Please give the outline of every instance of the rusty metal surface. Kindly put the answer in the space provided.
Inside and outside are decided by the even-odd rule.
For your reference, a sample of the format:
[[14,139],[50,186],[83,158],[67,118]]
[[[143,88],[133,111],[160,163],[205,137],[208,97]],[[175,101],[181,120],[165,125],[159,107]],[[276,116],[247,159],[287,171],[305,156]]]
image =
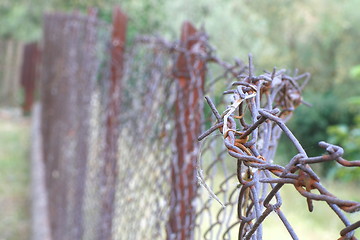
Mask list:
[[118,160],[118,153],[119,123],[120,125],[119,118],[121,107],[121,81],[124,69],[124,56],[126,37],[127,17],[119,8],[115,8],[113,14],[112,34],[111,43],[111,72],[107,108],[105,113],[106,115],[105,144],[104,153],[104,162],[102,168],[101,181],[101,185],[104,189],[101,202],[101,220],[98,240],[112,239],[113,218],[114,214],[115,190],[117,186],[118,170]]
[[185,22],[182,27],[180,47],[186,50],[185,52],[180,52],[177,56],[174,73],[178,85],[175,106],[176,149],[176,154],[172,162],[171,169],[171,194],[169,219],[167,239],[176,239],[180,240],[189,239],[193,239],[196,212],[196,208],[193,203],[197,193],[196,162],[197,155],[193,151],[198,148],[196,139],[201,130],[202,107],[201,100],[203,98],[205,71],[205,61],[199,57],[202,53],[204,49],[204,42],[200,34],[191,23]]
[[36,81],[38,77],[39,66],[40,56],[40,51],[37,43],[36,42],[30,43],[24,45],[22,62],[21,71],[21,80],[20,80],[23,91],[24,96],[22,106],[24,114],[29,114],[35,99],[35,93]]

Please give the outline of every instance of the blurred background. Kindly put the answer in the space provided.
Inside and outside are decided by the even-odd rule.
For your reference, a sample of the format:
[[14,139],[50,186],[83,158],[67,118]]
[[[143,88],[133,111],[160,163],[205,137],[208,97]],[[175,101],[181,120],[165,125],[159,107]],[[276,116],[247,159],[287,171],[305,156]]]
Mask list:
[[[62,11],[72,11],[87,12],[90,7],[97,7],[100,20],[111,22],[113,5],[119,4],[129,17],[128,32],[128,41],[132,41],[136,34],[160,34],[169,39],[177,39],[181,22],[187,20],[204,27],[219,57],[232,62],[235,56],[241,59],[246,59],[248,52],[253,54],[256,71],[259,75],[264,69],[285,68],[294,71],[311,73],[312,77],[304,93],[304,100],[313,107],[303,105],[298,108],[289,126],[311,156],[322,154],[323,150],[316,145],[321,139],[342,146],[345,150],[345,159],[360,159],[360,53],[359,48],[360,28],[359,0],[338,1],[334,0],[302,1],[280,0],[269,1],[265,0],[125,0],[1,0],[0,5],[0,174],[0,212],[7,217],[0,219],[0,239],[28,239],[29,229],[29,166],[28,157],[30,142],[30,118],[22,116],[20,109],[23,95],[20,89],[15,86],[8,86],[11,78],[16,82],[19,77],[19,72],[6,70],[14,68],[14,64],[5,64],[7,58],[11,58],[6,43],[12,42],[13,55],[17,54],[16,45],[40,40],[42,36],[43,16],[44,12]],[[338,192],[349,199],[360,201],[359,187],[355,186],[360,182],[360,168],[348,169],[340,168],[334,163],[328,163],[317,168],[332,187],[333,192]],[[295,150],[283,143],[279,148],[278,157],[285,162],[294,155]],[[319,227],[327,231],[326,223]],[[15,89],[11,94],[5,89]],[[340,187],[346,183],[348,188]]]

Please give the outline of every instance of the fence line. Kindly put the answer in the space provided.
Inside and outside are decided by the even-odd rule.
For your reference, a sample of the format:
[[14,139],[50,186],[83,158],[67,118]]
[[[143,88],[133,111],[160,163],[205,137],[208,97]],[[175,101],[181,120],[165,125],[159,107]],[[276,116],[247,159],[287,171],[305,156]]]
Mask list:
[[24,114],[28,114],[31,112],[32,106],[35,100],[36,95],[35,90],[39,72],[40,54],[40,50],[37,42],[33,42],[24,45],[21,69],[21,79],[20,83],[23,90],[23,99],[22,108]]
[[7,107],[18,107],[20,103],[24,114],[28,115],[31,111],[32,106],[36,96],[35,87],[38,77],[39,72],[40,50],[38,44],[34,42],[30,43],[24,43],[13,40],[0,40],[0,55],[4,57],[0,61],[0,101],[2,106]]
[[[289,76],[285,74],[285,70],[275,70],[256,77],[251,58],[248,65],[239,60],[229,64],[217,57],[204,32],[196,30],[192,23],[184,23],[180,41],[170,42],[158,37],[141,36],[125,47],[127,17],[119,9],[115,9],[112,28],[98,20],[92,10],[89,15],[52,13],[45,16],[41,80],[42,127],[43,151],[48,198],[51,239],[177,239],[262,239],[262,223],[273,210],[277,213],[293,239],[298,239],[281,210],[281,200],[279,191],[284,184],[294,184],[300,194],[306,197],[311,211],[311,200],[325,200],[347,226],[340,232],[343,239],[354,239],[353,230],[359,226],[358,222],[351,224],[340,211],[359,211],[359,203],[336,199],[320,185],[317,175],[309,167],[312,163],[335,160],[342,165],[360,166],[357,161],[349,162],[341,158],[342,148],[322,143],[328,154],[320,157],[309,158],[284,124],[291,116],[295,108],[302,102],[301,93],[309,78],[308,74]],[[276,146],[283,131],[301,152],[291,160],[287,166],[280,166],[275,161]],[[215,101],[206,98],[210,108],[203,108],[203,95],[210,95]],[[196,139],[201,131],[206,131],[198,138],[204,142],[198,143]],[[219,89],[227,89],[222,97]],[[310,193],[317,188],[321,194]],[[222,116],[216,108],[225,110]],[[219,128],[220,134],[211,134]],[[229,89],[234,80],[233,89]]]
[[21,66],[22,58],[23,44],[20,42],[12,40],[5,41],[0,41],[0,55],[4,57],[0,61],[0,101],[2,105],[7,106],[17,106],[19,102],[19,77]]

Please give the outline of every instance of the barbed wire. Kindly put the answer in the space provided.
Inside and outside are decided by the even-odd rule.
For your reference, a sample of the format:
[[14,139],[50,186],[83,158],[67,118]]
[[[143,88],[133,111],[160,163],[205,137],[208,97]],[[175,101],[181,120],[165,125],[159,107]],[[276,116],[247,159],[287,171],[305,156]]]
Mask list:
[[[276,212],[294,240],[299,238],[281,210],[282,201],[279,191],[286,184],[292,184],[300,194],[306,198],[309,211],[313,210],[312,200],[327,202],[332,210],[337,214],[346,227],[341,232],[342,239],[355,239],[353,230],[357,228],[359,223],[350,224],[343,212],[352,212],[359,211],[359,203],[352,201],[340,200],[333,195],[320,183],[320,179],[311,168],[310,164],[328,161],[335,161],[344,166],[359,166],[358,161],[347,161],[341,157],[343,152],[342,148],[323,142],[319,143],[329,154],[316,157],[308,157],[304,149],[285,124],[291,117],[295,108],[301,104],[310,105],[302,99],[302,92],[310,78],[310,74],[306,73],[292,76],[287,75],[284,69],[270,71],[258,76],[254,76],[254,69],[251,55],[248,66],[238,59],[234,64],[230,64],[217,57],[215,49],[207,43],[207,36],[203,33],[199,33],[191,39],[201,39],[203,46],[202,51],[195,50],[190,51],[181,47],[178,42],[168,42],[161,38],[142,36],[136,41],[153,45],[162,50],[166,49],[170,55],[183,53],[190,57],[201,59],[207,63],[207,72],[210,68],[209,63],[218,66],[221,70],[217,72],[217,77],[208,77],[205,92],[210,92],[213,85],[222,80],[231,81],[236,80],[232,85],[234,89],[223,92],[232,97],[232,103],[222,115],[217,111],[214,103],[210,98],[206,97],[207,102],[211,109],[216,123],[201,135],[197,140],[202,140],[218,129],[223,136],[225,145],[229,155],[237,159],[237,170],[234,175],[224,161],[229,161],[222,150],[218,156],[212,148],[219,148],[212,140],[205,146],[199,147],[197,151],[212,152],[214,156],[203,173],[203,164],[200,156],[197,165],[197,171],[199,182],[213,198],[226,208],[231,206],[231,210],[227,212],[222,209],[218,210],[215,220],[210,216],[216,213],[211,205],[211,199],[203,200],[196,213],[198,221],[196,225],[199,239],[212,239],[222,235],[223,239],[230,239],[232,235],[228,234],[235,226],[239,226],[238,239],[262,239],[262,223],[271,212]],[[274,163],[275,154],[279,139],[283,132],[299,151],[285,167]],[[220,185],[217,191],[213,191],[215,178],[212,168],[220,162],[226,170],[225,179]],[[233,201],[237,189],[229,187],[223,188],[225,183],[233,181],[233,177],[237,178],[241,188],[237,201]],[[211,218],[208,230],[204,230],[204,220],[206,214]],[[237,207],[237,221],[231,223],[233,208]],[[197,200],[201,199],[201,190],[199,190]],[[312,193],[311,190],[318,190],[319,194]],[[237,109],[239,115],[233,115]],[[219,229],[214,234],[216,225]],[[274,197],[276,202],[270,204]],[[223,194],[222,201],[218,196]],[[207,185],[208,180],[212,186]],[[208,115],[204,118],[209,120]]]
[[[216,119],[216,123],[197,138],[199,142],[218,129],[223,137],[223,141],[229,155],[237,160],[237,178],[241,188],[239,193],[237,214],[239,227],[238,239],[262,239],[262,222],[274,211],[279,217],[293,239],[299,239],[285,215],[281,210],[282,200],[279,192],[285,184],[291,184],[307,201],[309,212],[313,211],[313,201],[325,201],[346,226],[340,233],[340,239],[355,239],[354,230],[360,226],[360,221],[351,224],[342,211],[353,213],[360,210],[360,203],[348,200],[341,200],[331,193],[320,183],[320,179],[310,166],[311,164],[335,161],[345,167],[360,167],[360,161],[348,161],[342,158],[343,148],[324,142],[320,142],[319,146],[325,149],[327,154],[321,156],[309,157],[299,141],[285,124],[290,118],[295,108],[304,102],[301,95],[303,89],[311,76],[307,73],[291,77],[285,74],[285,70],[274,70],[258,76],[254,75],[251,54],[249,57],[248,74],[240,75],[241,80],[233,83],[233,89],[225,91],[224,94],[230,94],[233,101],[221,115],[210,98],[206,96],[206,100]],[[285,167],[274,162],[275,151],[281,133],[285,134],[290,142],[294,145],[298,152]],[[315,189],[319,193],[312,193]]]

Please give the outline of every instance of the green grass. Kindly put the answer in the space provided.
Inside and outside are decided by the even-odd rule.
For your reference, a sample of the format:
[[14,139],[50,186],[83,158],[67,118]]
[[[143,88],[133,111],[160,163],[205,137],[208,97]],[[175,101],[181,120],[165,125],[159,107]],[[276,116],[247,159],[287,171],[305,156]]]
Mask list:
[[29,221],[30,216],[29,185],[30,176],[29,175],[29,162],[28,158],[29,142],[29,123],[22,119],[15,119],[12,117],[8,117],[0,116],[0,214],[0,240],[21,240],[29,239],[30,226]]
[[[281,193],[283,200],[283,204],[281,208],[300,239],[317,239],[321,240],[332,239],[336,239],[340,237],[339,233],[344,226],[336,215],[326,203],[318,201],[314,201],[314,210],[311,214],[307,209],[306,199],[297,192],[293,186],[286,185],[282,190]],[[350,183],[346,183],[326,182],[322,182],[333,194],[342,199],[360,201],[360,187]],[[264,240],[281,239],[291,239],[291,238],[275,213],[272,213],[270,217],[264,222]],[[351,214],[346,214],[349,219],[352,223],[360,219],[359,213],[355,213]],[[360,235],[359,230],[357,230],[355,235],[358,239]]]
[[[283,203],[280,209],[281,209],[290,223],[300,240],[319,240],[338,239],[340,236],[340,232],[344,227],[344,226],[337,216],[325,202],[314,201],[314,210],[310,213],[307,206],[306,199],[297,192],[293,186],[289,185],[285,185],[280,191]],[[290,240],[292,239],[276,213],[272,212],[263,223],[263,240]],[[328,188],[328,190],[341,199],[360,201],[360,186],[357,186],[353,183],[340,183],[323,181],[322,184]],[[355,213],[346,215],[352,224],[360,219],[360,213]],[[213,200],[211,210],[213,216],[217,214],[221,207],[218,203]],[[207,220],[202,222],[202,229],[208,229],[209,225]],[[232,232],[231,239],[237,239],[236,233],[236,230]],[[360,229],[355,231],[355,235],[359,240],[360,236]],[[204,190],[204,199],[206,199],[208,193]],[[234,215],[231,222],[235,222],[235,215]],[[216,180],[220,182],[220,178]],[[316,193],[314,189],[312,193]]]

